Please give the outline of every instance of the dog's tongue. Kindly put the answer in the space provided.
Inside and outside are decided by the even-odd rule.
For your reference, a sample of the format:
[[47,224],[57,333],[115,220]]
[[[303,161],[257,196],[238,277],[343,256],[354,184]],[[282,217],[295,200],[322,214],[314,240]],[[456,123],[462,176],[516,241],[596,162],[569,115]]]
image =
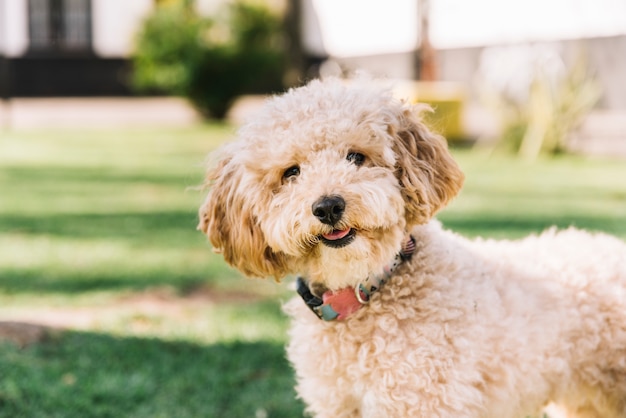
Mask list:
[[343,238],[349,234],[350,230],[350,228],[348,228],[344,230],[334,230],[329,234],[323,234],[322,236],[326,239],[330,241],[338,240]]

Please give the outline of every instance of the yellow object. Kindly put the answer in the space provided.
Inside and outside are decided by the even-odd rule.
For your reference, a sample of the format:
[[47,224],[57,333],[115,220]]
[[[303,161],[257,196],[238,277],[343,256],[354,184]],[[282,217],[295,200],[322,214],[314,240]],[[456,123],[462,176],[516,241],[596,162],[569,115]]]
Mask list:
[[403,98],[415,103],[424,103],[429,105],[433,108],[433,113],[424,113],[424,119],[429,128],[445,137],[450,141],[460,140],[465,139],[465,133],[463,127],[463,110],[465,98],[465,92],[461,85],[457,83],[447,82],[430,82],[408,81],[400,81],[395,84],[394,92],[399,98]]

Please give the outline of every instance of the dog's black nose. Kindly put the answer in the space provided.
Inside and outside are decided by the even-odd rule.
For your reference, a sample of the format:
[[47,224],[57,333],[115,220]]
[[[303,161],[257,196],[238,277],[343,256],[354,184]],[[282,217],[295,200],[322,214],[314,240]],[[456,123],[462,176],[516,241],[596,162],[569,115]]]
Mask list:
[[339,196],[323,196],[312,205],[312,211],[314,216],[323,223],[330,225],[336,224],[342,217],[345,210],[345,200]]

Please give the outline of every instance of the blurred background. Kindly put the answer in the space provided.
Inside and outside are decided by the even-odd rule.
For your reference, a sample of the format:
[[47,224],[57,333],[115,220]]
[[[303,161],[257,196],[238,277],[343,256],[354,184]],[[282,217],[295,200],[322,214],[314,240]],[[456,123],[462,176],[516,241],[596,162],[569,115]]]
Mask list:
[[212,253],[207,239],[195,230],[207,153],[233,137],[237,127],[255,112],[266,97],[317,77],[344,76],[363,70],[392,86],[398,98],[428,103],[434,108],[426,123],[446,137],[468,180],[459,197],[438,216],[444,225],[464,235],[513,239],[551,227],[581,227],[626,237],[626,1],[618,0],[213,0],[0,0],[0,417],[120,417],[302,417],[303,405],[295,398],[293,373],[283,356],[288,326],[280,305],[294,294],[289,285],[243,278]]
[[[530,157],[539,149],[568,148],[587,153],[626,154],[624,142],[626,98],[626,5],[622,0],[528,1],[397,0],[389,4],[381,1],[279,0],[263,1],[189,0],[2,0],[0,11],[0,96],[4,100],[1,111],[3,126],[39,123],[76,123],[65,110],[68,101],[32,101],[25,98],[174,96],[187,98],[200,117],[223,118],[229,115],[238,122],[255,103],[253,99],[232,108],[242,96],[278,92],[320,75],[348,75],[360,70],[395,81],[401,96],[434,104],[440,129],[450,138],[509,142]],[[170,105],[160,122],[186,123],[196,116],[183,101],[146,101],[144,106]],[[140,120],[141,112],[118,101],[118,119]],[[543,140],[523,135],[524,126],[530,124],[545,132]],[[82,112],[102,113],[93,100],[81,101]],[[529,109],[530,102],[547,109],[543,121]],[[82,114],[82,123],[88,124],[98,116]]]

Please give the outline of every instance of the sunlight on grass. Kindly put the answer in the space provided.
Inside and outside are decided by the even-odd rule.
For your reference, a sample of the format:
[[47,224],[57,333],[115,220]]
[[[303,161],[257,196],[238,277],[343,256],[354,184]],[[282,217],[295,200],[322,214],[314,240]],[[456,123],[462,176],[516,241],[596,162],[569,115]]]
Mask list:
[[222,341],[284,341],[286,321],[280,310],[280,301],[287,292],[284,288],[267,282],[246,280],[225,264],[220,256],[212,253],[207,239],[196,230],[198,208],[205,196],[197,187],[203,180],[207,154],[232,134],[233,128],[223,125],[206,125],[189,128],[87,131],[11,132],[0,140],[0,249],[0,318],[18,320],[126,336],[137,335],[212,344]]
[[[130,287],[139,287],[165,283],[176,285],[182,288],[222,279],[223,262],[207,248],[198,243],[198,248],[186,248],[168,247],[163,244],[156,246],[148,244],[142,247],[134,244],[133,240],[113,239],[73,239],[65,237],[16,235],[0,236],[0,247],[8,249],[0,254],[0,266],[6,272],[0,279],[0,284],[7,291],[25,291],[42,292],[49,291],[66,292],[96,290],[100,288],[122,288],[126,286],[120,280],[128,279],[126,285]],[[111,281],[110,286],[106,284],[107,279]]]
[[[233,128],[223,125],[206,125],[191,128],[84,131],[21,131],[5,133],[0,140],[0,271],[0,287],[4,295],[0,313],[12,318],[19,312],[24,315],[30,299],[31,305],[53,309],[68,306],[80,309],[88,307],[96,294],[102,306],[115,305],[126,292],[168,286],[181,294],[205,286],[238,288],[241,277],[212,252],[206,238],[196,231],[197,210],[204,197],[196,187],[203,182],[206,154],[231,135]],[[185,319],[188,327],[157,313],[138,321],[131,311],[89,324],[102,331],[129,334],[136,333],[208,341],[261,338],[264,328],[269,339],[278,338],[276,328],[285,324],[275,318],[263,327],[253,320],[264,315],[253,315],[238,327],[234,308],[223,306],[216,299]],[[260,310],[264,299],[276,297],[276,293],[261,292],[252,306]],[[249,285],[251,294],[259,289]],[[273,317],[282,317],[276,308]]]
[[166,251],[208,250],[208,244],[195,230],[198,207],[203,197],[199,191],[190,189],[202,182],[206,154],[229,135],[231,128],[206,126],[191,130],[82,132],[38,132],[12,133],[0,141],[0,183],[3,189],[0,204],[0,239],[11,242],[12,258],[19,252],[39,263],[47,258],[44,253],[53,252],[49,257],[55,258],[61,254],[75,252],[77,261],[112,259],[131,261],[137,257],[137,247],[160,247],[166,252],[157,256],[164,264],[168,259],[179,265]]
[[[243,341],[248,342],[261,341],[286,342],[287,321],[282,316],[280,304],[274,301],[261,302],[207,304],[201,308],[195,308],[190,307],[177,315],[164,315],[160,313],[145,313],[129,312],[108,323],[101,321],[94,330],[120,335],[154,336],[166,340],[184,340],[212,344],[222,342]],[[197,320],[203,318],[202,322]]]
[[66,298],[38,297],[20,295],[16,298],[0,297],[0,314],[4,320],[18,319],[31,323],[37,323],[52,327],[97,332],[123,337],[139,336],[171,341],[189,341],[208,345],[218,343],[238,341],[246,342],[267,341],[285,344],[286,338],[287,320],[281,312],[281,302],[277,298],[267,299],[249,293],[242,299],[233,299],[216,291],[212,297],[184,296],[176,295],[171,288],[161,287],[140,292],[94,293],[70,301]]

